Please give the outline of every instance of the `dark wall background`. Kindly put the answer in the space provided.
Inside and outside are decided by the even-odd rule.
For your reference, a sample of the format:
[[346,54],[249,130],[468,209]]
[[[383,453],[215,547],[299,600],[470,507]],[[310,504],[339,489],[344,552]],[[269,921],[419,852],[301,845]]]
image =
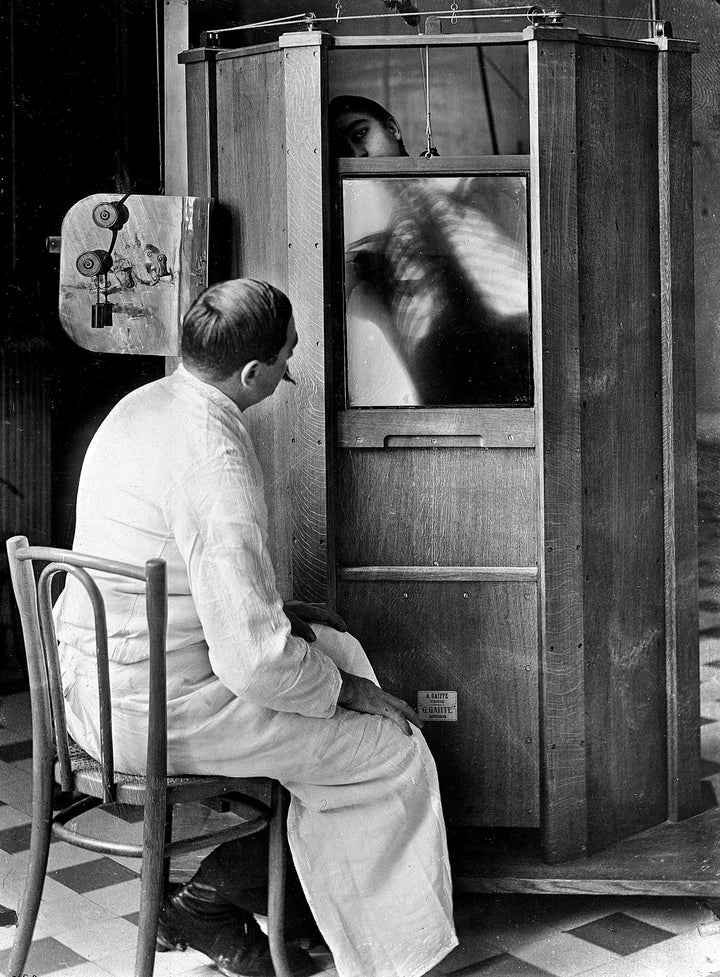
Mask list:
[[94,192],[113,191],[162,192],[158,109],[155,4],[146,0],[129,0],[103,4],[56,0],[6,1],[3,25],[5,91],[11,96],[3,102],[2,130],[11,137],[2,163],[3,215],[1,280],[3,303],[2,341],[27,357],[18,369],[43,370],[51,431],[52,538],[59,546],[71,543],[76,473],[87,442],[102,417],[124,392],[163,372],[162,359],[95,355],[76,347],[60,329],[57,317],[58,257],[47,253],[46,236],[59,233],[63,215],[76,201]]
[[4,552],[4,539],[21,532],[35,542],[71,545],[77,478],[84,451],[100,421],[124,393],[164,373],[163,358],[95,355],[78,348],[64,335],[57,317],[59,259],[46,250],[46,237],[59,234],[63,215],[76,201],[92,193],[106,191],[162,192],[161,148],[159,134],[157,71],[158,12],[162,20],[162,4],[140,0],[102,3],[63,0],[4,0],[0,13],[0,297],[0,374],[3,426],[0,435],[0,533],[3,544],[0,559],[0,693],[24,684],[24,673]]

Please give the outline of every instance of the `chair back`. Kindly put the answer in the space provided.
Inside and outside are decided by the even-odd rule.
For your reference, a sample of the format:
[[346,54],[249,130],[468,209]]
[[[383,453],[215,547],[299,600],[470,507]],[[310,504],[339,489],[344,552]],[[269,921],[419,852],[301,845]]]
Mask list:
[[146,790],[165,793],[167,772],[166,668],[167,589],[165,560],[151,559],[142,567],[57,548],[30,546],[26,537],[16,536],[8,540],[7,547],[12,583],[20,614],[28,667],[32,713],[34,762],[45,763],[49,757],[57,758],[60,788],[64,791],[72,790],[73,780],[56,633],[52,610],[52,582],[58,573],[70,574],[83,586],[90,600],[93,609],[99,700],[99,718],[103,803],[115,801],[115,771],[113,754],[111,689],[109,671],[106,611],[101,591],[88,570],[144,581],[149,632],[149,709]]

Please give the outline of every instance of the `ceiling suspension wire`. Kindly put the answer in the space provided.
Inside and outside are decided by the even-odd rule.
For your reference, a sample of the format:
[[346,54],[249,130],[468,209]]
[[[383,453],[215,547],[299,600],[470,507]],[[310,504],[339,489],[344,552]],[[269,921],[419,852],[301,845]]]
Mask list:
[[305,25],[309,31],[319,24],[364,21],[372,21],[401,18],[410,24],[409,10],[412,5],[412,20],[418,19],[418,33],[420,33],[419,17],[447,20],[455,26],[459,21],[469,19],[481,20],[486,19],[523,20],[535,26],[543,25],[560,26],[567,20],[601,20],[631,23],[644,23],[652,26],[652,30],[662,30],[663,22],[657,18],[658,0],[652,0],[648,17],[631,17],[618,15],[577,13],[553,8],[547,9],[539,5],[521,5],[502,7],[473,7],[461,10],[456,0],[451,0],[450,9],[415,12],[415,5],[401,0],[385,0],[386,5],[396,8],[386,13],[344,14],[342,0],[336,0],[334,16],[319,17],[312,11],[267,20],[206,31],[205,36],[216,41],[220,35],[233,32],[266,28]]
[[[342,13],[342,3],[336,2],[336,15],[325,17],[317,17],[315,13],[310,11],[304,13],[217,29],[210,29],[205,32],[207,36],[217,38],[219,35],[236,31],[305,24],[311,29],[313,25],[324,23],[338,23],[346,21],[368,21],[397,18],[407,18],[407,11],[395,11],[383,13],[346,15]],[[461,12],[457,3],[453,0],[450,9],[423,11],[418,15],[423,17],[442,16],[452,19],[453,24],[460,18],[474,17],[484,19],[527,19],[531,16],[540,18],[546,15],[546,11],[536,6],[521,5],[504,7],[496,7],[470,8]],[[560,13],[554,10],[547,12],[547,17]]]

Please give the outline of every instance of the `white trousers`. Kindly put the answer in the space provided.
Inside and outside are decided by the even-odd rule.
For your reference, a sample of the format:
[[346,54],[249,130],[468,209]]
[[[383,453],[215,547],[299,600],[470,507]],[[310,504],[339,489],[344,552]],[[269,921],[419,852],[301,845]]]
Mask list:
[[[296,868],[314,916],[333,955],[339,977],[421,977],[457,945],[452,918],[452,895],[444,826],[435,765],[421,732],[414,729],[410,738],[384,718],[360,714],[340,708],[332,719],[319,719],[257,707],[234,696],[212,675],[204,646],[168,654],[168,692],[169,768],[174,773],[214,773],[229,776],[268,776],[280,780],[292,794],[287,834]],[[147,662],[112,666],[114,738],[117,769],[143,770],[147,719]],[[95,665],[66,646],[61,649],[70,734],[91,753],[98,755]],[[352,636],[318,625],[316,645],[345,670],[374,680],[375,676],[361,646]]]

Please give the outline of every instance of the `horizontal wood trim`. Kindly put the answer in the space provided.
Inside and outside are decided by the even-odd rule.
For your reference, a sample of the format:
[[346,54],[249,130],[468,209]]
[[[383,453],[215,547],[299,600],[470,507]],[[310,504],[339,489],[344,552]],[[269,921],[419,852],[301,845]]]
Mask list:
[[510,44],[524,44],[524,38],[522,32],[500,32],[496,33],[444,34],[426,34],[393,36],[389,35],[379,36],[353,36],[333,37],[332,46],[336,48],[347,47],[357,48],[402,47],[463,46]]
[[390,435],[385,438],[384,448],[486,448],[485,440],[482,436],[462,435],[412,435],[400,436]]
[[220,52],[217,48],[200,47],[188,50],[178,53],[178,63],[184,64],[208,61],[214,61]]
[[619,874],[617,878],[579,878],[503,876],[469,877],[463,873],[453,877],[453,889],[458,892],[487,893],[493,892],[562,894],[571,895],[633,895],[677,897],[686,896],[717,899],[720,895],[720,884],[713,879],[669,878],[646,879],[642,878],[627,878],[627,874]]
[[[547,41],[568,41],[587,46],[595,46],[630,49],[646,49],[650,47],[655,47],[661,50],[675,50],[696,53],[699,49],[699,43],[693,40],[679,39],[663,37],[633,38],[626,38],[608,37],[581,33],[575,28],[559,28],[546,26],[531,27],[525,28],[524,35],[526,40]],[[567,14],[568,18],[572,20],[573,14]]]
[[424,442],[427,437],[471,437],[477,440],[476,447],[495,448],[531,448],[535,446],[535,411],[531,408],[491,408],[481,409],[457,408],[443,409],[425,408],[415,409],[372,408],[343,411],[337,415],[337,445],[342,448],[372,448],[385,447],[388,438],[418,438],[417,447],[428,447]]
[[530,168],[530,156],[520,155],[437,157],[429,159],[408,157],[386,158],[350,158],[336,160],[337,173],[342,176],[423,175],[433,174],[482,173],[491,174],[506,173],[526,175]]
[[464,836],[451,843],[450,854],[455,886],[464,891],[494,891],[591,893],[666,895],[692,895],[719,898],[720,882],[715,859],[709,856],[720,843],[720,808],[715,807],[678,823],[665,822],[641,833],[622,840],[601,852],[558,865],[548,865],[540,856],[519,838],[509,844],[499,842],[490,835],[483,841],[471,836]]
[[217,60],[224,60],[266,54],[274,52],[280,49],[276,41],[264,44],[256,45],[248,47],[218,50],[217,55]]
[[700,45],[698,41],[687,39],[677,39],[665,37],[654,38],[654,42],[660,51],[683,52],[693,54],[698,53],[700,49]]
[[337,572],[337,580],[346,581],[414,580],[446,582],[453,581],[461,582],[482,581],[537,581],[537,567],[482,567],[460,566],[364,566],[339,568]]

